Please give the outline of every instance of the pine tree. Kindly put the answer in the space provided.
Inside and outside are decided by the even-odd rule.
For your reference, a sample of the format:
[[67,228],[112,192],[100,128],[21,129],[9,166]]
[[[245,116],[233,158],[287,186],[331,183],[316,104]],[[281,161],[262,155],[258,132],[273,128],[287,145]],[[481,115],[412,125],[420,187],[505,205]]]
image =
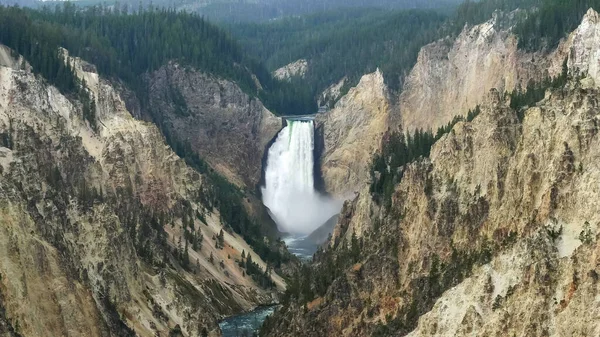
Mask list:
[[224,233],[222,228],[217,236],[215,246],[216,248],[220,249],[224,248]]
[[360,244],[355,232],[353,232],[351,239],[351,254],[353,262],[357,262],[359,260],[360,256],[360,248],[361,250]]
[[186,240],[184,252],[183,253],[182,264],[186,269],[189,268],[189,262],[190,264],[189,257],[188,247],[188,243]]
[[252,270],[253,264],[252,258],[250,254],[248,254],[246,261],[246,269],[247,271]]

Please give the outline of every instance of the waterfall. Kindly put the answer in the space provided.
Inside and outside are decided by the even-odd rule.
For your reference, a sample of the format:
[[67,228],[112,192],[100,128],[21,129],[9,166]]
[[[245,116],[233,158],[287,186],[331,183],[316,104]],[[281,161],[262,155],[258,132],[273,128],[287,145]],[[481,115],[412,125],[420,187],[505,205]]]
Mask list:
[[262,190],[263,202],[281,231],[294,234],[304,235],[309,234],[323,224],[340,210],[341,202],[322,195],[314,189],[314,160],[313,156],[314,144],[314,125],[312,120],[308,119],[292,120],[287,120],[287,125],[279,134],[276,140],[269,150],[265,178],[265,185]]

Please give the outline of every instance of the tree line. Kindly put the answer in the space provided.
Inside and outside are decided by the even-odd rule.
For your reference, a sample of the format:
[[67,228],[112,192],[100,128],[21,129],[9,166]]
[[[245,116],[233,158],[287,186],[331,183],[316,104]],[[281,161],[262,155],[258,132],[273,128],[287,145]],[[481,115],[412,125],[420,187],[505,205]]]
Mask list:
[[278,114],[304,114],[316,111],[316,104],[304,86],[274,79],[262,64],[251,57],[226,32],[197,15],[170,9],[140,8],[137,12],[110,6],[94,6],[82,9],[69,2],[52,7],[44,7],[40,10],[0,6],[1,27],[0,42],[14,49],[31,63],[35,72],[41,74],[51,83],[65,92],[75,91],[77,86],[57,51],[58,47],[65,47],[73,56],[78,56],[95,65],[102,76],[122,80],[139,95],[143,104],[146,95],[142,75],[154,71],[171,60],[235,82],[249,95],[260,98],[269,109]]
[[[185,160],[187,164],[197,171],[205,175],[206,180],[198,194],[199,200],[207,207],[208,211],[219,210],[220,220],[229,230],[240,234],[243,238],[263,260],[275,268],[280,268],[282,264],[289,262],[292,258],[289,252],[280,250],[282,243],[272,239],[264,240],[269,236],[265,229],[247,211],[244,206],[244,192],[213,170],[191,147],[188,143],[179,142],[167,132],[165,132],[166,139],[177,155]],[[205,223],[204,216],[199,214],[198,218]]]
[[383,72],[387,84],[394,90],[400,90],[404,79],[415,64],[419,52],[424,45],[443,38],[456,36],[467,26],[477,25],[491,19],[494,13],[498,14],[497,25],[507,29],[515,24],[513,32],[519,37],[519,46],[530,51],[555,46],[559,40],[579,24],[585,12],[591,7],[598,8],[600,0],[490,0],[474,1],[468,0],[459,5],[451,14],[428,10],[400,10],[360,9],[344,8],[297,17],[290,17],[264,23],[244,23],[230,24],[230,31],[251,55],[262,62],[272,71],[300,59],[308,59],[309,67],[303,81],[315,98],[328,87],[344,78],[348,79],[342,93],[358,83],[361,76],[379,69]]
[[434,11],[416,10],[391,12],[380,10],[341,9],[331,12],[322,13],[301,17],[292,17],[262,24],[239,24],[230,26],[232,33],[251,54],[265,63],[271,71],[302,58],[309,60],[309,67],[304,81],[314,98],[330,85],[339,81],[345,77],[349,78],[347,89],[358,82],[361,76],[381,68],[389,85],[397,89],[401,84],[401,77],[407,73],[415,63],[419,50],[424,44],[434,41],[438,36],[437,32],[444,22],[445,16]]
[[352,8],[352,9],[367,10],[374,8],[397,9],[430,9],[435,8],[439,10],[444,10],[460,2],[462,0],[431,0],[427,1],[413,0],[373,0],[369,1],[359,0],[271,0],[251,1],[227,0],[225,1],[211,1],[205,6],[199,9],[199,12],[212,19],[224,22],[263,22],[284,17],[312,14],[324,11],[329,11]]
[[10,48],[14,58],[18,59],[19,55],[24,56],[19,67],[24,68],[27,61],[31,65],[34,74],[42,76],[62,93],[78,99],[81,104],[83,117],[95,131],[97,127],[95,117],[96,109],[95,102],[91,93],[85,88],[85,83],[76,76],[72,62],[66,59],[66,55],[59,49],[61,37],[60,28],[47,22],[40,22],[32,19],[25,10],[14,7],[6,7],[0,6],[0,42]]
[[435,135],[431,130],[425,131],[419,129],[411,133],[392,132],[385,137],[382,142],[382,150],[374,155],[370,171],[371,179],[370,192],[372,197],[375,202],[384,206],[387,211],[391,208],[392,196],[396,185],[400,183],[407,165],[421,157],[429,157],[432,146],[444,135],[450,132],[455,125],[461,121],[471,122],[481,111],[480,107],[476,105],[476,108],[468,111],[466,118],[462,116],[457,116],[450,122],[446,125],[439,127]]
[[591,8],[596,10],[600,10],[600,0],[540,0],[536,10],[529,13],[526,19],[521,22],[514,28],[514,32],[519,38],[519,47],[528,51],[545,50],[550,50],[556,47],[561,39],[564,38],[580,24],[585,13]]

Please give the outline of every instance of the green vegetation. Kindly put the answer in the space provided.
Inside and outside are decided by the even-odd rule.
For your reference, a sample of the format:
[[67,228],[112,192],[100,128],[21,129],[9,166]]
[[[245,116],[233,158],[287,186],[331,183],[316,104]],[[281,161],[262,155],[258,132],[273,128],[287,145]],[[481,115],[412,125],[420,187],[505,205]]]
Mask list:
[[502,13],[506,14],[516,10],[528,10],[540,5],[544,0],[482,0],[480,1],[466,0],[458,8],[452,20],[451,25],[453,33],[455,34],[460,32],[466,24],[471,25],[476,25],[482,23],[491,19],[494,13]]
[[[60,45],[97,66],[101,74],[118,78],[124,81],[137,91],[144,103],[142,75],[153,71],[172,60],[236,82],[244,91],[253,96],[258,96],[268,108],[277,113],[284,114],[303,114],[317,109],[309,94],[303,87],[273,79],[261,64],[248,57],[240,47],[224,32],[197,15],[169,10],[141,10],[136,13],[128,14],[124,11],[97,6],[84,10],[79,10],[75,5],[66,4],[57,7],[52,11],[46,7],[42,12],[32,11],[27,13],[36,20],[53,24],[60,33],[55,38]],[[254,75],[260,81],[260,88],[254,80]]]
[[76,76],[71,63],[65,61],[64,55],[59,49],[61,37],[61,32],[60,28],[47,22],[39,22],[31,19],[27,11],[14,7],[0,7],[0,42],[12,49],[15,58],[21,55],[31,64],[34,73],[42,76],[55,86],[63,93],[78,98],[82,105],[83,116],[94,130],[97,129],[95,115],[96,108],[93,98]]
[[218,209],[221,222],[237,233],[241,235],[244,239],[263,260],[270,263],[275,268],[280,268],[282,263],[288,263],[292,257],[289,252],[280,249],[281,243],[264,239],[268,236],[265,229],[254,219],[248,214],[244,206],[245,195],[241,190],[210,168],[208,164],[193,151],[188,143],[183,144],[176,141],[170,136],[168,132],[164,132],[167,141],[172,147],[176,154],[185,160],[195,170],[206,175],[207,179],[199,194],[200,201],[210,210]]
[[17,53],[12,56],[23,55],[33,68],[33,72],[42,76],[64,93],[73,93],[78,91],[79,87],[77,79],[72,69],[72,65],[64,62],[64,59],[58,49],[61,33],[59,28],[46,22],[39,22],[32,20],[27,11],[14,7],[0,7],[0,42],[11,48]]
[[452,15],[445,15],[438,12],[422,10],[406,10],[356,9],[348,8],[298,17],[285,18],[265,23],[244,23],[231,25],[231,32],[254,57],[264,62],[271,71],[300,59],[308,59],[309,68],[304,80],[314,98],[330,85],[348,77],[343,93],[356,84],[361,76],[378,68],[383,71],[387,84],[394,89],[400,89],[404,79],[416,61],[419,50],[423,45],[448,36],[456,36],[467,25],[475,25],[489,20],[494,12],[498,13],[498,24],[505,27],[517,23],[514,32],[520,37],[519,46],[531,50],[557,46],[558,40],[577,26],[589,7],[598,7],[600,0],[485,0],[481,1],[464,1]]
[[308,59],[310,63],[305,82],[315,97],[327,87],[347,76],[350,80],[349,85],[354,85],[363,74],[373,72],[379,67],[386,76],[387,81],[393,88],[399,88],[402,76],[408,72],[415,62],[421,46],[434,40],[439,36],[438,30],[445,21],[445,16],[433,11],[412,10],[391,12],[380,10],[352,10],[347,9],[301,17],[287,18],[264,24],[241,24],[231,26],[232,34],[238,38],[246,49],[273,70],[302,58]]
[[214,238],[215,240],[215,248],[219,249],[223,249],[224,247],[224,233],[222,229],[221,229],[218,235]]
[[526,12],[518,21],[513,31],[519,38],[519,47],[528,51],[549,50],[556,47],[561,39],[565,37],[579,25],[585,13],[591,8],[600,10],[600,0],[485,0],[483,1],[467,1],[458,8],[454,22],[455,31],[462,28],[465,23],[476,24],[488,20],[496,10],[506,13],[519,9]]
[[[99,73],[106,77],[122,80],[138,94],[143,105],[146,101],[143,79],[145,73],[154,71],[171,60],[234,81],[247,93],[260,98],[267,107],[279,114],[303,114],[317,110],[308,90],[302,86],[273,79],[270,74],[262,65],[251,58],[223,31],[196,15],[168,10],[149,10],[128,14],[124,10],[98,6],[82,9],[70,3],[65,3],[52,9],[45,7],[42,11],[0,6],[0,42],[14,49],[31,63],[35,72],[40,74],[63,92],[76,92],[80,87],[70,65],[65,63],[58,51],[58,47],[64,47],[73,55],[78,56],[97,66]],[[254,75],[259,80],[260,86],[255,82]]]
[[368,10],[374,8],[399,9],[433,8],[444,10],[460,2],[462,0],[429,0],[425,1],[415,0],[372,0],[368,1],[360,0],[267,0],[249,1],[227,0],[214,0],[208,2],[208,4],[198,9],[200,13],[214,20],[233,22],[262,22],[278,18],[302,15],[325,11],[340,10],[350,8],[358,10]]
[[[247,69],[256,69],[258,75],[262,72],[266,83],[273,83],[275,90],[274,95],[264,92],[256,92],[269,100],[277,101],[280,107],[288,103],[285,90],[291,85],[278,86],[260,66],[245,58],[237,45],[215,27],[193,15],[160,11],[129,15],[96,7],[81,12],[69,3],[52,11],[47,9],[41,12],[13,7],[0,7],[0,42],[10,47],[17,53],[23,55],[32,66],[34,73],[39,74],[69,97],[78,99],[81,104],[83,115],[92,128],[96,129],[95,102],[75,75],[71,64],[65,61],[58,47],[66,47],[72,55],[79,56],[95,64],[102,75],[123,81],[136,91],[143,103],[146,89],[140,79],[145,72],[154,70],[171,59],[235,81],[247,90],[253,90],[254,83]],[[276,268],[290,259],[289,253],[281,251],[279,242],[265,240],[265,230],[247,214],[243,202],[244,194],[224,178],[218,175],[186,145],[175,142],[169,134],[165,133],[166,140],[178,154],[195,169],[209,178],[198,195],[201,201],[208,209],[218,209],[221,216],[221,221],[234,231],[241,234],[262,258]],[[139,255],[151,263],[161,265],[167,261],[159,252],[167,250],[166,236],[163,227],[173,221],[173,214],[149,212],[138,202],[136,207],[123,206],[118,215],[128,229]],[[185,242],[175,248],[174,255],[184,268],[190,269],[188,249],[201,250],[202,238],[194,229],[193,214],[189,206],[182,206],[181,214],[176,215],[182,218]],[[87,208],[91,206],[102,194],[84,183],[78,188]],[[61,177],[60,172],[48,175],[52,184],[59,184]],[[10,147],[13,141],[11,135],[0,135],[2,143]],[[122,194],[132,196],[131,188],[124,188]],[[205,223],[204,214],[198,214],[198,218]],[[156,123],[161,126],[161,119],[155,115]],[[296,112],[306,113],[304,109]]]
[[555,89],[564,87],[568,79],[568,72],[567,59],[565,59],[563,63],[561,74],[553,78],[547,77],[542,81],[538,83],[530,81],[525,89],[519,88],[515,89],[511,94],[511,102],[510,104],[511,108],[517,111],[517,115],[520,121],[523,121],[525,109],[533,106],[544,98],[547,90],[554,87]]
[[250,252],[246,257],[245,252],[242,252],[242,256],[240,261],[238,263],[239,267],[245,269],[245,273],[253,278],[253,280],[263,288],[271,288],[275,287],[275,283],[272,281],[271,277],[272,267],[267,263],[266,269],[263,271],[258,264],[253,261]]
[[361,255],[364,245],[362,238],[358,239],[354,232],[352,238],[349,242],[338,242],[335,249],[329,249],[325,250],[321,249],[315,254],[313,265],[303,265],[301,269],[289,280],[287,289],[282,299],[284,305],[288,304],[292,301],[299,304],[304,304],[311,301],[317,297],[323,297],[331,285],[336,279],[344,275],[351,266],[361,261]]
[[579,239],[582,243],[587,245],[591,244],[594,240],[595,236],[592,231],[590,223],[587,220],[584,224],[583,228],[579,235]]
[[[372,72],[379,68],[383,73],[387,83],[392,89],[399,90],[405,77],[415,63],[421,47],[431,42],[450,36],[455,36],[460,33],[466,24],[471,25],[479,24],[490,19],[496,10],[508,13],[517,9],[529,9],[539,4],[544,0],[486,0],[482,1],[467,1],[460,5],[452,15],[446,15],[432,10],[393,10],[344,8],[298,17],[291,17],[264,23],[244,23],[230,25],[232,34],[236,37],[249,53],[263,62],[271,71],[300,59],[308,59],[309,68],[304,81],[315,97],[330,85],[339,82],[343,77],[348,77],[343,93],[356,84],[362,75]],[[500,23],[517,20],[507,15]]]
[[[439,128],[435,134],[431,131],[416,130],[413,134],[404,135],[396,132],[389,135],[384,139],[381,153],[375,154],[371,167],[371,184],[370,191],[374,200],[388,209],[391,207],[391,199],[395,187],[402,179],[406,165],[421,157],[428,157],[433,144],[445,134],[451,131],[455,124],[463,120],[471,121],[481,112],[478,105],[474,110],[469,110],[466,119],[461,116],[457,116],[447,125]],[[538,83],[531,81],[525,90],[518,88],[511,93],[511,101],[510,106],[515,110],[520,121],[524,118],[525,109],[534,105],[544,98],[546,90],[552,88],[562,88],[567,83],[568,77],[567,59],[563,62],[562,73],[555,78],[546,77],[543,81]]]
[[[505,238],[493,241],[483,237],[473,244],[473,248],[459,250],[451,244],[452,254],[443,260],[437,254],[429,257],[430,269],[428,274],[412,281],[404,298],[409,298],[410,302],[375,328],[373,336],[403,335],[415,329],[419,317],[430,309],[443,292],[470,276],[473,267],[488,263],[496,252],[514,243],[517,235],[511,231]],[[384,137],[382,151],[374,157],[371,169],[372,184],[370,191],[374,200],[383,206],[384,218],[403,218],[389,215],[398,210],[392,209],[391,200],[395,188],[401,181],[406,165],[430,154],[431,146],[445,134],[451,131],[455,124],[463,120],[471,121],[482,111],[478,106],[464,117],[457,117],[446,126],[439,128],[437,132],[418,130],[411,134],[391,133]],[[335,282],[341,282],[353,270],[360,275],[360,267],[351,269],[361,258],[353,258],[352,248],[358,240],[353,236],[350,243],[346,242],[326,251],[316,254],[313,264],[304,268],[290,283],[283,302],[284,306],[289,304],[302,305],[335,289]],[[496,9],[511,11],[521,7],[529,12],[529,18],[523,22],[552,23],[538,16],[545,12],[532,10],[536,6],[546,7],[553,3],[560,3],[565,6],[570,2],[547,0],[489,0],[476,2],[467,2],[460,7],[450,24],[440,28],[438,32],[458,33],[466,23],[475,24],[488,20]],[[512,107],[522,122],[525,107],[533,106],[543,98],[547,89],[564,87],[569,81],[566,60],[561,74],[554,78],[547,77],[539,83],[531,82],[524,88],[519,88],[510,94]],[[576,17],[571,10],[564,12],[565,19],[557,19],[557,27],[567,26],[562,22],[572,22],[573,26],[560,30],[561,34],[553,35],[554,27],[545,32],[541,27],[529,28],[545,37],[534,39],[534,49],[553,45],[548,41],[559,38],[579,24],[581,17],[589,7],[590,1],[579,1],[575,8],[579,8]],[[365,241],[377,237],[375,242],[368,241],[365,246],[377,251],[378,257],[384,252],[397,256],[398,243],[392,238],[383,238],[380,234],[381,223],[377,220],[373,225],[374,232],[365,234]],[[580,240],[585,243],[591,242],[592,234],[587,223],[580,234]],[[548,234],[554,241],[560,234],[561,228],[549,228]],[[276,322],[277,317],[266,321],[262,332],[268,332]],[[343,295],[336,298],[336,305],[343,306]],[[503,298],[498,298],[493,308],[501,307]],[[432,193],[430,184],[425,185],[425,193]],[[519,31],[521,38],[532,32]],[[285,62],[303,57],[290,56]],[[521,13],[510,19],[522,19]],[[557,9],[556,5],[554,15],[560,16]]]
[[409,297],[411,300],[410,304],[404,306],[398,311],[393,319],[391,317],[384,323],[380,323],[374,330],[372,337],[380,337],[394,335],[404,335],[415,329],[420,316],[431,310],[437,299],[447,290],[459,284],[463,280],[471,275],[473,267],[485,264],[490,262],[494,252],[499,246],[495,245],[484,239],[481,244],[480,248],[467,251],[460,251],[452,246],[452,253],[448,261],[442,261],[438,255],[434,254],[428,257],[427,261],[431,261],[428,276],[418,278],[411,283],[411,289]]
[[579,25],[585,13],[591,8],[600,10],[600,0],[539,0],[538,9],[528,14],[528,18],[515,27],[514,31],[519,37],[519,47],[529,51],[544,50],[548,50],[556,47],[561,39],[565,37]]
[[[375,154],[371,167],[371,181],[370,192],[375,202],[382,204],[388,211],[391,206],[392,196],[395,186],[400,183],[403,176],[406,165],[416,160],[420,157],[428,157],[432,146],[438,140],[445,134],[451,131],[455,124],[466,119],[461,116],[456,116],[450,123],[445,126],[439,128],[435,135],[430,131],[417,130],[412,134],[405,135],[397,132],[392,133],[384,138],[381,153]],[[466,121],[471,121],[481,112],[478,105],[474,110],[470,110],[467,115]]]

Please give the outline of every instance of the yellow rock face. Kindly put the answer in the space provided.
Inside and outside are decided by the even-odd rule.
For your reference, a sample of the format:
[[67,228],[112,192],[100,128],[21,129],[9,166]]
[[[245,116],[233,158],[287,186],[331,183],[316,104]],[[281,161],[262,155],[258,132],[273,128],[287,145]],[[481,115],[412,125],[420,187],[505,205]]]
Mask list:
[[[516,40],[508,34],[496,31],[492,22],[465,30],[458,39],[445,47],[439,42],[424,48],[407,82],[400,103],[403,129],[434,128],[480,104],[482,113],[471,122],[460,122],[433,146],[430,157],[409,164],[395,189],[390,210],[386,211],[373,202],[366,184],[352,188],[360,194],[346,203],[334,232],[334,239],[349,239],[353,232],[364,239],[359,272],[350,268],[333,282],[317,305],[282,316],[276,336],[293,336],[300,330],[307,336],[453,336],[597,336],[600,332],[598,301],[600,209],[600,92],[597,87],[598,14],[590,10],[579,28],[560,44],[557,50],[545,56],[524,54],[516,49]],[[567,55],[571,77],[565,88],[548,91],[544,99],[525,111],[522,119],[512,110],[505,92],[530,79],[543,77],[546,68],[551,76],[558,73]],[[335,192],[343,189],[344,182],[353,185],[356,180],[349,159],[365,155],[366,151],[347,148],[345,143],[331,143],[325,150],[344,158],[346,176],[336,171],[336,162],[323,161],[325,178]],[[347,109],[348,116],[336,115],[345,126],[330,139],[354,139],[342,130],[355,130],[350,121],[361,123],[361,109]],[[353,142],[357,145],[369,144],[372,138],[382,139],[376,131]]]
[[[9,143],[4,136],[0,148],[0,332],[12,330],[24,336],[98,336],[117,335],[130,330],[140,336],[167,335],[177,324],[186,336],[199,335],[204,327],[212,337],[218,334],[217,319],[259,305],[273,302],[276,290],[264,290],[242,271],[236,262],[243,250],[264,270],[265,264],[238,234],[224,233],[224,249],[216,249],[213,238],[223,228],[218,211],[200,198],[207,177],[194,171],[165,144],[163,136],[155,125],[134,119],[111,83],[98,76],[93,66],[71,58],[78,76],[83,79],[96,105],[97,131],[92,130],[82,115],[81,104],[73,98],[69,99],[30,72],[17,67],[0,65],[0,134],[9,136]],[[191,234],[203,235],[202,248],[189,247],[190,268],[184,270],[174,260],[184,235],[182,207],[190,212]],[[143,219],[150,214],[162,214],[165,228],[152,229],[156,224]],[[164,233],[166,247],[154,245],[156,233]],[[145,254],[153,257],[144,259],[138,242],[149,239]],[[285,287],[284,281],[273,272],[273,279],[279,291]],[[214,263],[208,261],[212,253]]]
[[317,125],[324,140],[324,149],[321,161],[321,166],[326,190],[336,196],[343,198],[350,197],[361,189],[364,184],[369,178],[369,167],[373,154],[378,150],[383,136],[397,118],[397,112],[393,107],[381,72],[377,71],[373,74],[365,75],[357,86],[351,89],[335,106],[331,111],[318,116]]

